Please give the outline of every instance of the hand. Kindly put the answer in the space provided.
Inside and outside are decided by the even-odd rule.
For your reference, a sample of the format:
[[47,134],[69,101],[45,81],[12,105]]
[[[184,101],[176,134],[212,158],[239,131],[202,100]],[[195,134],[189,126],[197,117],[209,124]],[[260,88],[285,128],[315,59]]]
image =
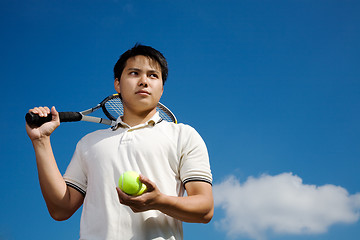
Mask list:
[[151,181],[147,178],[142,175],[140,175],[140,181],[145,184],[147,188],[146,192],[139,196],[131,196],[125,193],[117,187],[116,189],[118,193],[119,200],[121,204],[128,206],[132,209],[133,212],[141,212],[149,210],[155,210],[159,206],[161,197],[163,196],[162,194],[157,187],[156,184]]
[[26,123],[26,130],[29,137],[32,141],[41,139],[41,138],[45,137],[49,137],[56,128],[60,125],[60,121],[58,112],[56,111],[55,107],[52,107],[51,110],[47,107],[36,107],[34,108],[29,110],[29,112],[35,113],[42,117],[46,117],[47,115],[51,113],[52,115],[52,121],[45,123],[38,127],[36,126],[31,126]]

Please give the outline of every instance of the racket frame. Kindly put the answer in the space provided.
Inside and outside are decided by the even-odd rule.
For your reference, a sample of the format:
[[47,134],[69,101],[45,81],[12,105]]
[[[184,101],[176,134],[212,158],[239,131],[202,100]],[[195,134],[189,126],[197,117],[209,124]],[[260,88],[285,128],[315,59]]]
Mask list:
[[[102,101],[94,107],[88,109],[80,112],[59,112],[61,122],[85,121],[90,122],[97,123],[101,123],[106,125],[115,126],[117,118],[112,115],[108,110],[105,105],[112,99],[118,99],[121,103],[121,98],[119,94],[114,94],[107,97]],[[171,122],[177,123],[177,120],[174,114],[164,105],[158,102],[157,106],[157,110],[159,113],[161,118],[166,121]],[[40,118],[37,114],[31,113],[27,113],[25,118],[30,125],[34,119],[41,120],[38,122],[41,122],[39,126],[45,122],[51,121],[51,113],[45,118]],[[104,113],[109,119],[99,117],[89,116],[87,115],[99,109],[101,107]],[[123,109],[121,109],[121,113],[116,111],[119,116],[123,114]],[[72,117],[76,114],[76,118]],[[68,116],[71,115],[71,117]]]

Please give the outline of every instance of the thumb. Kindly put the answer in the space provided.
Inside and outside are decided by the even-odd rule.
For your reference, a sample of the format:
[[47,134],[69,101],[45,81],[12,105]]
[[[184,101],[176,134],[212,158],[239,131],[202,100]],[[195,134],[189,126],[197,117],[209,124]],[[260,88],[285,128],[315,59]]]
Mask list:
[[56,121],[60,122],[59,115],[59,114],[56,109],[54,105],[51,109],[52,119],[52,121]]

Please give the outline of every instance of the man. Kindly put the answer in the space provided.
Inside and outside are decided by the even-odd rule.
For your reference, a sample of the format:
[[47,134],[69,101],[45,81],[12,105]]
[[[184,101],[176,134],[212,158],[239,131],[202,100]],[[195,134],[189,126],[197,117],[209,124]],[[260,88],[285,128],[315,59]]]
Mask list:
[[[25,126],[35,149],[40,184],[50,215],[57,220],[67,220],[83,204],[83,210],[81,220],[80,239],[183,239],[181,221],[206,223],[210,221],[213,215],[213,200],[211,183],[212,179],[206,147],[198,133],[188,125],[163,122],[156,111],[156,106],[162,96],[164,83],[167,77],[167,62],[161,53],[151,47],[140,45],[136,45],[121,56],[114,68],[115,90],[121,94],[124,108],[124,115],[117,120],[117,126],[112,129],[99,130],[89,134],[79,141],[73,157],[64,175],[60,174],[51,148],[50,135],[60,124],[58,114],[55,108],[40,107],[29,110],[42,116],[52,113],[53,117],[52,121],[37,128]],[[147,187],[147,191],[139,196],[129,196],[116,187],[117,180],[122,172],[132,170],[141,173],[140,179]],[[183,196],[186,188],[187,196]]]

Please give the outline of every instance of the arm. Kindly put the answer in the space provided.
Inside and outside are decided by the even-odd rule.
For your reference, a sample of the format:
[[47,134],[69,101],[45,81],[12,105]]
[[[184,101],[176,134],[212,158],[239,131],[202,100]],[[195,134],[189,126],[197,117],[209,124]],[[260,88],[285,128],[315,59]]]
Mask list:
[[[81,205],[83,201],[83,195],[76,190],[67,186],[57,166],[52,149],[50,140],[50,136],[55,129],[60,125],[58,114],[54,107],[51,110],[53,117],[51,122],[46,123],[39,127],[30,126],[26,123],[26,129],[29,137],[32,142],[34,149],[36,158],[39,181],[43,196],[50,214],[55,220],[64,220],[69,218]],[[46,108],[35,108],[29,111],[37,113],[41,116],[45,116],[50,113],[50,109]]]
[[166,214],[186,222],[193,222],[208,223],[212,218],[214,210],[213,198],[212,193],[212,187],[209,183],[203,182],[194,182],[196,181],[186,183],[187,197],[175,197],[165,196],[162,201],[163,203],[159,210]]
[[186,183],[187,196],[183,197],[169,196],[161,193],[154,183],[143,176],[141,176],[140,180],[147,185],[147,192],[140,196],[133,197],[126,194],[117,188],[119,199],[121,203],[130,207],[135,212],[140,212],[150,210],[158,210],[170,216],[182,221],[189,222],[208,223],[211,219],[213,215],[214,209],[212,190],[212,187],[209,183],[197,181]]

